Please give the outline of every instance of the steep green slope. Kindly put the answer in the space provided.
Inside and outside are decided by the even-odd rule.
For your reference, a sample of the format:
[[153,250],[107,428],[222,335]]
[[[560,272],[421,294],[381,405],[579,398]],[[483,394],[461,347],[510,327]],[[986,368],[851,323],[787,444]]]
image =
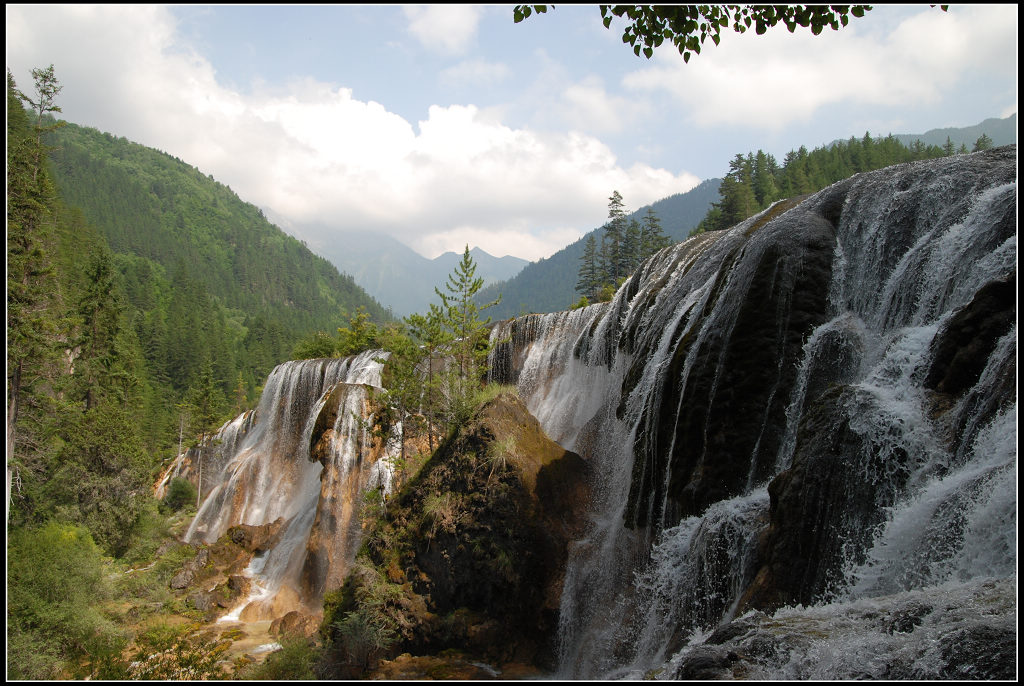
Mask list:
[[357,286],[351,277],[339,273],[328,261],[311,253],[304,245],[268,222],[258,207],[242,201],[231,190],[175,157],[93,129],[69,124],[55,132],[51,140],[54,177],[66,205],[81,208],[86,219],[100,230],[115,253],[142,257],[170,273],[183,264],[188,278],[197,282],[224,307],[238,310],[249,317],[262,316],[297,334],[336,327],[343,313],[363,306],[378,321],[386,317],[384,309]]

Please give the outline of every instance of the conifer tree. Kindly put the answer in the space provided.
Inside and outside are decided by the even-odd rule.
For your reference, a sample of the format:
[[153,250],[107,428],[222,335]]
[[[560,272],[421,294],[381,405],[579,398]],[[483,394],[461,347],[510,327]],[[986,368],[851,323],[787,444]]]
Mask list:
[[371,321],[370,316],[364,307],[360,306],[350,318],[348,327],[339,327],[338,332],[340,341],[338,345],[339,354],[344,357],[356,354],[368,350],[379,347],[379,331],[376,325]]
[[[387,412],[389,429],[398,428],[400,445],[399,465],[404,465],[406,440],[411,424],[425,418],[426,414],[420,411],[426,399],[426,379],[421,373],[422,350],[410,336],[411,330],[407,325],[392,324],[382,328],[380,332],[380,347],[389,354],[384,362],[384,391],[382,399]],[[432,448],[432,436],[428,436],[428,440]],[[431,425],[427,419],[428,432]]]
[[451,335],[444,325],[445,317],[440,307],[432,303],[426,315],[415,314],[406,318],[410,333],[421,344],[427,358],[423,361],[425,376],[421,402],[422,410],[427,422],[428,440],[429,450],[433,451],[434,426],[440,419],[440,385],[438,376],[435,372],[435,365],[441,352],[446,349],[451,342]]
[[778,167],[774,157],[758,150],[754,160],[752,172],[752,183],[755,199],[758,209],[763,209],[779,198],[775,177],[778,172]]
[[624,236],[623,247],[623,276],[630,274],[635,271],[645,257],[642,253],[641,227],[639,222],[635,219],[629,219]]
[[455,364],[449,396],[455,421],[467,418],[463,414],[468,408],[468,401],[479,386],[486,366],[486,360],[490,347],[488,339],[490,318],[481,319],[480,315],[485,310],[498,304],[500,299],[478,306],[474,298],[483,286],[483,279],[475,276],[476,267],[467,244],[462,259],[445,283],[446,293],[435,287],[435,291],[441,301],[442,324],[452,337],[452,351]]
[[627,273],[625,264],[624,245],[626,237],[627,225],[625,209],[622,197],[616,189],[609,199],[608,210],[608,221],[605,226],[602,244],[602,259],[604,275],[604,281],[617,284],[618,280]]
[[[58,378],[60,369],[60,340],[63,328],[58,291],[51,259],[51,246],[56,194],[44,165],[43,126],[39,118],[31,125],[21,102],[33,102],[18,90],[9,70],[7,76],[7,436],[7,516],[9,520],[12,485],[22,482],[22,467],[41,470],[38,452],[43,441],[38,422],[46,420],[46,395],[37,390]],[[47,73],[34,69],[41,115],[58,109],[45,96],[46,90],[55,87],[40,80]]]
[[646,212],[642,220],[641,239],[641,261],[645,260],[657,252],[672,244],[671,239],[664,235],[662,227],[659,218],[652,208],[648,207]]
[[750,167],[746,158],[738,153],[730,163],[730,170],[723,179],[720,188],[721,200],[713,205],[721,212],[718,226],[711,228],[722,229],[730,227],[754,214],[757,208],[757,202],[752,189]]
[[577,293],[591,301],[595,300],[601,284],[598,260],[599,258],[595,236],[592,234],[587,236],[584,245],[584,251],[581,259],[576,286]]
[[195,383],[187,391],[185,395],[185,403],[191,408],[194,421],[194,430],[203,433],[215,431],[223,420],[226,413],[227,400],[218,382],[215,378],[211,361],[207,358],[202,361]]

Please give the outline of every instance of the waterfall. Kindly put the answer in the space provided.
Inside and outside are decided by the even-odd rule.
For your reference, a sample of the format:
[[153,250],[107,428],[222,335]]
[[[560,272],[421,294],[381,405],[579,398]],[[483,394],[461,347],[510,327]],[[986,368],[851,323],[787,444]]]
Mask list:
[[268,550],[261,550],[247,572],[254,579],[252,597],[232,614],[246,620],[277,617],[294,608],[317,613],[328,583],[338,586],[357,549],[361,525],[358,515],[363,490],[388,486],[393,448],[370,435],[373,421],[370,391],[381,387],[382,351],[370,351],[346,358],[287,362],[273,369],[267,380],[256,410],[225,425],[211,443],[224,465],[212,471],[218,478],[187,531],[185,541],[213,543],[235,525],[280,526]]
[[[727,231],[698,236],[655,255],[620,288],[613,301],[572,312],[524,317],[495,327],[492,375],[518,384],[520,395],[551,437],[590,460],[599,476],[588,533],[570,551],[560,610],[561,675],[574,678],[672,676],[716,628],[752,610],[805,605],[832,619],[887,594],[945,594],[951,617],[984,590],[982,578],[1006,579],[1016,573],[1016,465],[1015,296],[1006,294],[1016,281],[1016,147],[895,167],[854,177],[800,201],[785,201]],[[766,660],[757,667],[767,678],[806,673],[806,663]],[[851,662],[836,659],[832,678],[851,677]]]

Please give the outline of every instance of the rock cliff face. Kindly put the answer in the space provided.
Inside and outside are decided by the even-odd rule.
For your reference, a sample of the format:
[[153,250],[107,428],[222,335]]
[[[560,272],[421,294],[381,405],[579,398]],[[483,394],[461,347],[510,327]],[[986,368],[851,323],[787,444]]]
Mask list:
[[250,532],[274,525],[275,537],[260,547],[247,573],[253,578],[251,593],[238,609],[242,620],[278,619],[295,610],[312,617],[320,615],[324,591],[340,586],[358,547],[361,534],[362,493],[370,489],[390,490],[394,445],[391,428],[381,424],[382,411],[375,395],[380,391],[383,352],[371,351],[354,357],[334,360],[310,360],[281,364],[268,378],[258,408],[226,424],[218,433],[185,454],[168,471],[168,478],[176,473],[203,485],[205,501],[186,534],[187,542],[212,544],[227,532],[245,524]]
[[588,500],[590,469],[578,455],[565,450],[546,437],[537,422],[514,395],[503,394],[488,402],[465,428],[449,439],[394,501],[387,502],[386,512],[368,535],[358,565],[339,604],[328,611],[336,618],[372,613],[395,632],[391,653],[433,654],[454,647],[496,665],[515,660],[553,667],[560,591],[569,542],[583,533],[580,515]]
[[492,375],[518,386],[521,397],[552,438],[590,461],[597,478],[591,528],[570,554],[560,608],[560,675],[575,677],[634,677],[660,670],[693,639],[744,612],[906,593],[946,581],[1006,576],[1015,570],[1016,366],[1016,147],[863,173],[806,198],[780,203],[726,231],[694,238],[654,256],[624,284],[612,301],[573,312],[527,316],[496,326]]

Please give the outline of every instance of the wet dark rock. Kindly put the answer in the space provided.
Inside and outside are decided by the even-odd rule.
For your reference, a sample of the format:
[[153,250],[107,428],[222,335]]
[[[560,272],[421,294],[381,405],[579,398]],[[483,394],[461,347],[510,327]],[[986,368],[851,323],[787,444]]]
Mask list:
[[[628,526],[672,526],[685,516],[699,514],[714,502],[742,493],[752,473],[755,481],[770,475],[785,426],[785,403],[793,386],[804,338],[825,319],[835,237],[833,225],[814,209],[799,208],[787,213],[784,227],[769,216],[751,223],[746,234],[736,233],[719,240],[732,242],[705,303],[678,322],[673,336],[675,352],[663,377],[658,406],[645,409],[644,430],[637,433],[634,469],[626,517]],[[636,364],[646,364],[652,351],[637,345]],[[684,384],[680,381],[688,355],[693,360]],[[671,475],[665,486],[666,468]]]
[[[716,629],[704,642],[706,645],[721,645],[732,641],[748,632],[753,625],[754,620],[745,618],[741,618],[724,624]],[[764,615],[757,613],[754,618],[762,618]]]
[[1016,665],[1017,647],[1018,643],[1016,631],[1012,629],[975,625],[951,632],[941,639],[941,654],[945,664],[941,672],[941,678],[960,680],[1015,680],[1017,675]]
[[872,529],[884,519],[884,507],[892,505],[909,475],[908,456],[903,447],[879,443],[857,426],[855,419],[863,413],[864,404],[873,402],[869,396],[853,387],[837,387],[824,395],[812,406],[799,430],[797,447],[791,468],[779,474],[770,484],[770,525],[759,546],[762,565],[744,598],[743,607],[770,610],[786,605],[811,604],[824,600],[842,581],[839,575],[844,561],[862,556],[870,541]]
[[682,659],[672,678],[680,680],[707,680],[731,678],[731,666],[739,659],[736,653],[716,646],[705,645],[692,650]]
[[921,624],[925,616],[931,612],[933,608],[923,605],[911,605],[911,606],[900,608],[893,612],[889,621],[886,627],[886,632],[890,634],[897,633],[911,633],[914,629]]
[[252,581],[250,577],[239,575],[230,575],[227,581],[227,586],[230,592],[236,596],[248,595],[251,589]]
[[924,383],[925,387],[955,395],[961,395],[977,382],[985,365],[999,338],[1006,334],[1016,321],[1016,270],[1002,280],[991,282],[980,289],[969,304],[954,314],[936,338],[933,347],[933,362]]

